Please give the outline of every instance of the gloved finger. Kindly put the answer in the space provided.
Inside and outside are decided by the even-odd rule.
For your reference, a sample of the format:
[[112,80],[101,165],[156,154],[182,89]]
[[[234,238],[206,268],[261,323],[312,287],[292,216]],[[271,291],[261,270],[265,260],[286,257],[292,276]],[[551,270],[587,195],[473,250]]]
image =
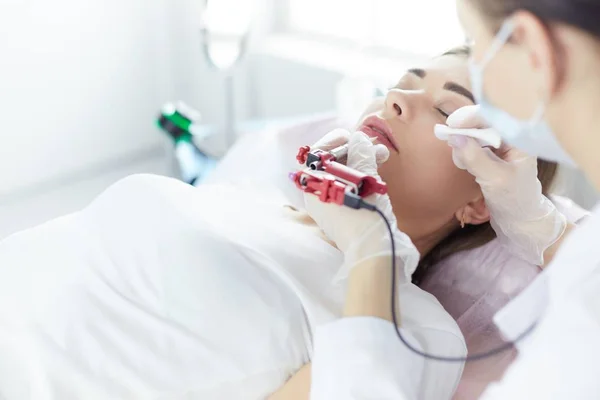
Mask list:
[[481,117],[480,112],[480,105],[473,105],[469,106],[466,106],[459,109],[450,115],[445,123],[451,128],[455,128],[459,129],[464,128],[488,128],[489,124]]
[[348,142],[350,135],[351,135],[349,131],[340,128],[332,131],[327,134],[313,145],[312,144],[311,149],[320,149],[326,151],[331,150],[335,148],[343,145]]
[[512,147],[508,145],[503,145],[497,153],[501,158],[508,162],[512,162],[519,161],[530,158],[537,158],[530,155],[516,148]]
[[[489,126],[480,114],[480,106],[477,105],[461,107],[447,119],[446,126],[440,125],[435,127],[435,133],[438,138],[445,141],[451,135],[453,129],[459,130],[464,129],[463,134],[477,138],[483,146],[487,145],[498,148],[497,144],[501,142],[500,146],[498,151],[494,151],[500,158],[506,161],[516,161],[531,157],[529,155],[515,148],[513,148],[502,142],[499,133]],[[468,130],[475,128],[479,130],[476,135],[469,135]]]
[[384,145],[380,144],[376,144],[378,145],[374,145],[374,148],[376,160],[377,165],[380,166],[384,163],[389,159],[390,153],[389,149]]
[[377,171],[378,167],[376,155],[376,148],[367,135],[361,132],[351,134],[349,142],[347,166],[371,176],[377,176]]
[[489,128],[450,128],[448,125],[436,124],[434,128],[434,133],[437,138],[443,141],[447,141],[451,135],[459,135],[471,137],[477,140],[481,146],[489,146],[499,149],[503,143],[500,136],[495,129]]
[[506,166],[507,162],[503,160],[488,148],[482,148],[476,140],[465,136],[450,136],[448,143],[453,149],[453,159],[458,168],[465,169],[479,180],[491,181],[502,173],[502,167]]

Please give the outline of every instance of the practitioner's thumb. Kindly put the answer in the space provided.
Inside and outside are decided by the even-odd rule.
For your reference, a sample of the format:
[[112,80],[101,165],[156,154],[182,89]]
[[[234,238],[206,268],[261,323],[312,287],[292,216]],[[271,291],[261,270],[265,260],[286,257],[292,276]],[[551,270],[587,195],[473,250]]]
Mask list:
[[374,146],[374,148],[377,166],[379,167],[389,159],[390,153],[389,149],[384,145],[380,144],[378,144]]
[[350,132],[344,129],[339,128],[331,131],[318,141],[310,147],[313,149],[319,149],[324,151],[328,151],[341,146],[347,143],[351,134]]
[[372,176],[376,176],[378,167],[378,151],[380,155],[379,157],[383,156],[382,150],[376,150],[379,148],[373,144],[367,135],[361,132],[355,132],[350,137],[349,141],[347,166],[356,170]]

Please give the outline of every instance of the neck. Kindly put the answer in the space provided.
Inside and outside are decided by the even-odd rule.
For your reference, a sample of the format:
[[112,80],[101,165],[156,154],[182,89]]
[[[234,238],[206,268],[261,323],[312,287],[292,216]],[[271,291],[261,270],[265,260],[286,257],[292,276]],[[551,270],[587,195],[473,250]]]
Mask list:
[[566,149],[571,155],[596,189],[600,191],[600,158],[598,154],[600,150],[600,111],[597,106],[600,102],[600,76],[596,73],[600,67],[600,58],[597,54],[600,50],[600,45],[597,39],[588,35],[582,35],[579,31],[564,27],[562,35],[569,49],[571,63],[567,65],[566,71],[569,71],[562,85],[562,89],[550,115],[546,116],[551,122]]
[[412,227],[399,225],[399,229],[408,235],[419,252],[422,258],[424,257],[433,249],[455,229],[455,223],[450,221],[439,229],[431,230],[427,232],[420,229],[411,229]]
[[[600,111],[597,106],[600,102],[600,79],[587,83],[586,87],[579,90],[574,90],[575,94],[567,102],[560,115],[557,116],[559,129],[558,136],[568,140],[563,140],[574,159],[590,181],[595,187],[600,192]],[[592,87],[599,90],[591,90]]]

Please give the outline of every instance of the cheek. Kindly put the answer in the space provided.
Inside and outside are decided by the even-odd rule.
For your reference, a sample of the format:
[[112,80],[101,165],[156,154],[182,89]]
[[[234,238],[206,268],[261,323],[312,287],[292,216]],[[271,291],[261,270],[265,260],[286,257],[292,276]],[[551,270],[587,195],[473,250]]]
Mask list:
[[520,119],[529,119],[535,113],[535,108],[539,105],[535,87],[536,77],[531,68],[529,68],[527,56],[516,49],[505,47],[488,65],[484,70],[484,94],[487,100],[492,104],[510,113],[511,115]]
[[421,140],[407,159],[415,175],[420,177],[414,184],[421,189],[422,193],[452,193],[457,188],[463,191],[473,179],[471,179],[471,175],[464,171],[457,168],[452,159],[452,149],[445,143],[432,136]]
[[382,166],[380,173],[390,188],[390,195],[393,203],[401,204],[403,208],[413,213],[431,215],[450,215],[473,198],[477,194],[479,189],[474,179],[468,172],[459,169],[453,164],[451,148],[444,142],[440,141],[433,136],[427,137],[423,135],[405,146],[404,151],[399,155],[393,155],[387,163]]

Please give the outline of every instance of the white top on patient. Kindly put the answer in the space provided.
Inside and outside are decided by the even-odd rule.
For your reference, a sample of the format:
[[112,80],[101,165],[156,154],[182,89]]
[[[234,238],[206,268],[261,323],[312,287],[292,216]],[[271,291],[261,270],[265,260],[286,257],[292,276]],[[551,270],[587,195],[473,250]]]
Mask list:
[[[330,284],[342,261],[341,253],[322,238],[314,225],[299,223],[290,210],[264,196],[230,187],[206,186],[197,189],[170,179],[143,175],[130,177],[111,187],[82,212],[61,218],[0,241],[0,399],[263,399],[278,388],[312,357],[312,334],[315,328],[340,317],[344,299],[344,288]],[[400,287],[400,303],[404,330],[428,352],[450,356],[465,355],[465,346],[458,327],[434,297],[411,285]],[[461,375],[462,365],[427,362],[419,399],[449,399]]]

